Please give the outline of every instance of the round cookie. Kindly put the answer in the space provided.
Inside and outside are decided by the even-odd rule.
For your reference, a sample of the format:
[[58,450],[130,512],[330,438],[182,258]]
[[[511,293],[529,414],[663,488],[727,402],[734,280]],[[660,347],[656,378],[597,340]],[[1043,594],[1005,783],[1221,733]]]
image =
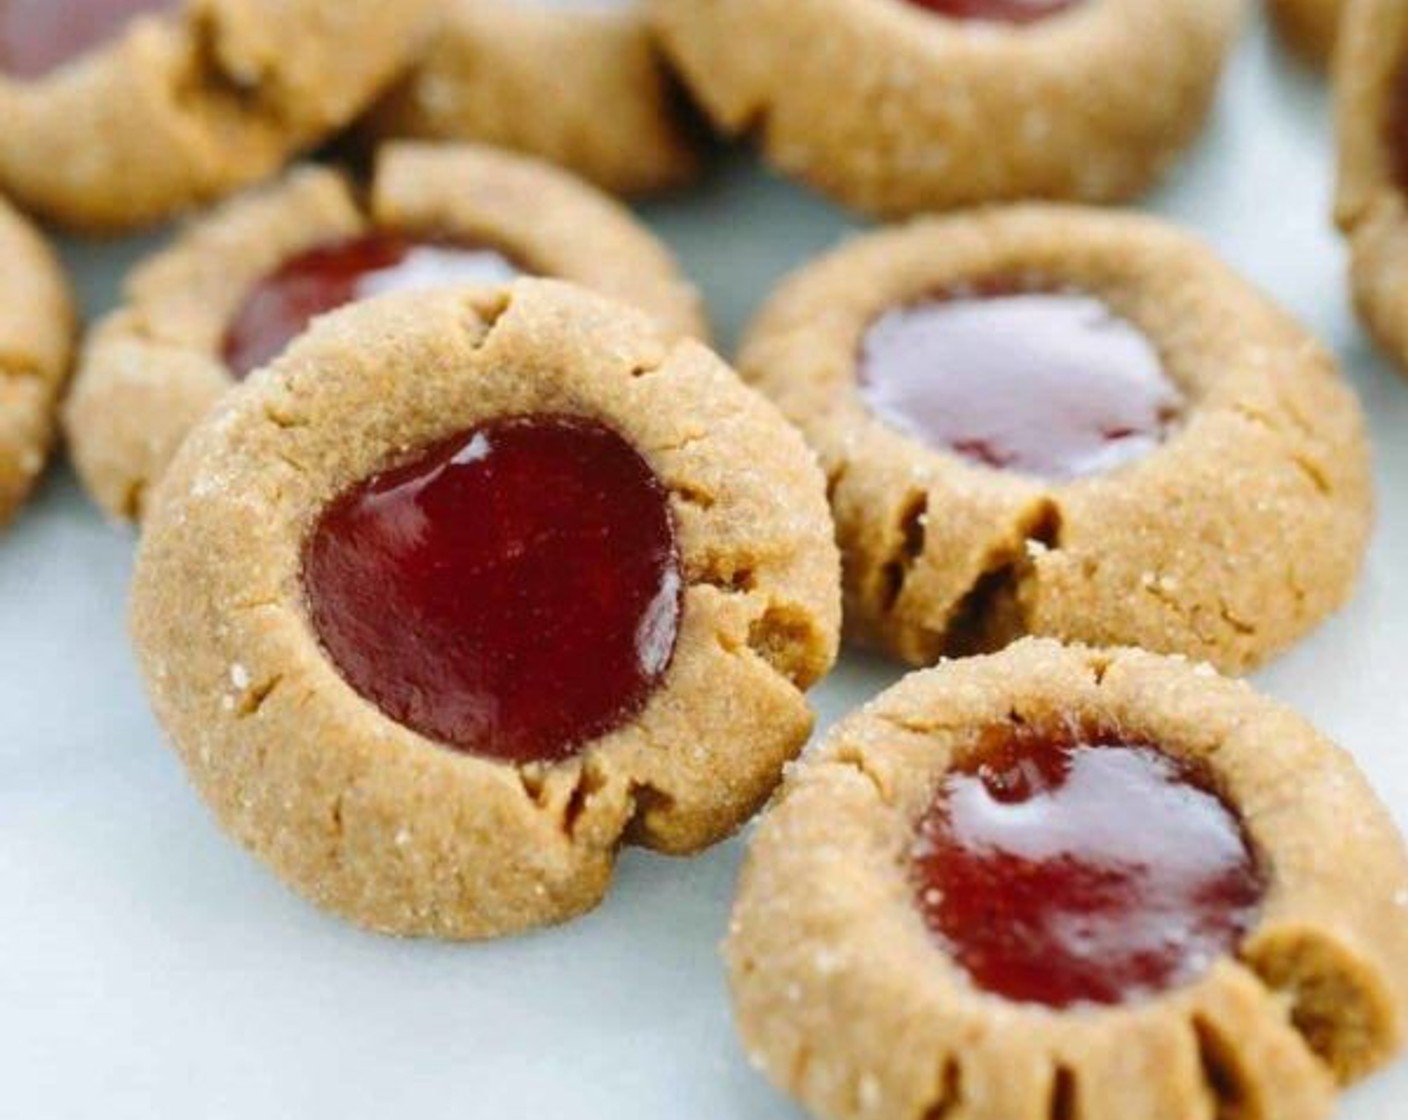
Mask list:
[[692,180],[699,170],[699,148],[681,98],[659,58],[640,3],[625,0],[450,0],[435,38],[424,58],[372,113],[368,128],[373,136],[482,141],[530,153],[567,167],[605,189],[622,194],[641,194],[678,186]]
[[773,297],[749,332],[739,363],[742,374],[778,402],[818,451],[828,476],[844,564],[848,635],[918,665],[949,655],[991,650],[1025,634],[1188,654],[1232,671],[1248,670],[1297,640],[1349,598],[1373,522],[1370,464],[1362,413],[1328,353],[1303,329],[1186,235],[1154,219],[1051,206],[1025,206],[929,220],[861,238],[798,273]]
[[[476,939],[579,915],[601,899],[622,842],[682,855],[724,838],[761,805],[813,725],[803,692],[832,666],[839,624],[838,565],[820,472],[800,436],[703,345],[673,340],[645,315],[557,281],[522,279],[508,288],[388,296],[329,315],[195,429],[157,491],[140,547],[132,604],[133,635],[157,715],[222,825],[305,896],[354,921],[387,932]],[[583,644],[638,570],[654,501],[667,523],[666,574],[637,620]],[[554,473],[506,428],[585,425],[617,450]],[[582,737],[560,712],[618,694],[612,666],[622,639],[652,671],[632,703]],[[644,519],[613,531],[593,526],[584,506],[612,523],[623,507]]]
[[[1140,651],[1100,652],[1029,640],[995,656],[958,661],[912,675],[833,729],[821,748],[793,771],[751,842],[725,949],[737,1021],[749,1053],[771,1080],[826,1120],[961,1115],[967,1120],[1044,1120],[1051,1117],[1319,1120],[1332,1112],[1334,1089],[1378,1068],[1402,1046],[1408,1018],[1408,861],[1392,821],[1350,759],[1294,713],[1215,673]],[[1150,960],[1178,960],[1181,967],[1154,986],[1102,988],[1108,969],[1148,968]],[[1051,986],[1074,976],[1087,998],[1060,1002]],[[992,904],[987,924],[974,923],[974,901]]]
[[[112,516],[141,519],[146,496],[194,422],[247,371],[277,353],[311,316],[354,298],[357,292],[466,280],[495,282],[518,272],[541,273],[576,282],[649,310],[672,334],[706,334],[698,299],[662,245],[619,206],[561,171],[525,158],[478,147],[396,144],[382,148],[366,199],[336,171],[312,167],[295,170],[277,184],[225,204],[135,271],[126,284],[126,304],[92,330],[65,417],[75,466],[93,499]],[[372,273],[373,281],[308,304],[299,262],[316,268],[340,246],[347,247],[358,266],[386,265]],[[403,246],[365,245],[378,229],[429,239],[428,252],[395,261]],[[461,243],[473,253],[459,264],[437,252],[436,242]],[[265,282],[281,281],[291,308],[260,294]]]
[[1286,40],[1307,58],[1322,65],[1328,63],[1333,55],[1341,15],[1348,5],[1347,0],[1271,0],[1271,10],[1279,28]]
[[1128,199],[1150,186],[1191,140],[1206,115],[1229,46],[1241,20],[1242,0],[1061,0],[1035,5],[986,0],[648,0],[662,42],[693,92],[717,125],[727,134],[757,133],[769,158],[782,170],[861,210],[882,215],[902,215],[987,201],[1035,197],[1095,201]]
[[69,290],[58,261],[34,229],[0,198],[0,326],[0,527],[7,523],[26,499],[42,470],[57,426],[58,400],[69,368],[75,323]]
[[5,0],[0,9],[0,186],[25,207],[63,225],[94,231],[118,231],[154,222],[269,175],[291,155],[328,136],[356,116],[414,55],[434,6],[433,0],[65,0]]
[[1408,372],[1408,203],[1404,202],[1408,185],[1408,8],[1391,0],[1359,0],[1347,9],[1335,66],[1335,90],[1339,156],[1339,176],[1335,218],[1350,243],[1352,295],[1361,321],[1403,372]]

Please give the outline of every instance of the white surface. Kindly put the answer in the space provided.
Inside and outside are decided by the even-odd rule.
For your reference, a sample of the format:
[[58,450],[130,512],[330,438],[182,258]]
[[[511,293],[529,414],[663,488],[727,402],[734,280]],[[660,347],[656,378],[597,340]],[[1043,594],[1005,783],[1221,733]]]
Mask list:
[[[562,930],[479,947],[394,942],[360,933],[310,909],[216,831],[150,720],[123,639],[123,603],[132,539],[102,524],[61,469],[0,549],[0,1117],[21,1118],[276,1117],[553,1118],[560,1120],[786,1120],[799,1115],[749,1071],[733,1039],[715,946],[723,930],[740,851],[736,842],[688,863],[627,854],[614,891],[599,913]],[[1287,303],[1341,352],[1376,424],[1383,517],[1363,589],[1351,609],[1259,679],[1267,689],[1298,706],[1354,752],[1399,820],[1408,827],[1408,687],[1408,388],[1368,351],[1344,304],[1341,250],[1326,224],[1331,173],[1325,106],[1316,80],[1287,70],[1261,34],[1239,54],[1210,134],[1155,206],[1200,229],[1229,259]],[[834,211],[736,160],[695,196],[648,211],[705,288],[727,343],[777,276],[835,241],[845,222]],[[1402,1120],[1408,1113],[1408,1065],[1402,1064],[1346,1099],[1345,1120]],[[825,723],[894,677],[891,667],[853,658],[815,696]],[[131,245],[72,251],[89,307],[104,308]]]

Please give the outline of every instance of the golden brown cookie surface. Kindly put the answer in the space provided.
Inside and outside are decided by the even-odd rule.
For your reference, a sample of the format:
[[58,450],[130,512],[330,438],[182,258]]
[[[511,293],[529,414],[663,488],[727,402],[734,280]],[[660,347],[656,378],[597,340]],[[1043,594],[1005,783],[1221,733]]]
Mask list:
[[529,153],[567,167],[605,189],[622,194],[638,194],[678,186],[695,177],[700,156],[650,34],[641,5],[632,0],[586,3],[555,0],[451,0],[425,57],[372,114],[370,129],[374,136],[479,141]]
[[666,48],[699,101],[721,129],[733,135],[755,130],[771,160],[783,170],[866,212],[900,215],[990,201],[1034,197],[1105,201],[1127,198],[1145,189],[1185,147],[1203,120],[1242,10],[1239,0],[1097,0],[1055,5],[1046,17],[1019,25],[1001,20],[951,18],[905,0],[650,0],[649,9]]
[[[915,663],[993,648],[1025,633],[1188,654],[1242,671],[1284,649],[1345,601],[1355,585],[1373,517],[1368,452],[1361,411],[1323,347],[1193,240],[1156,220],[1055,207],[1020,207],[929,221],[865,237],[802,270],[773,297],[751,330],[739,360],[743,376],[774,398],[818,450],[828,477],[846,569],[847,628],[852,637]],[[1155,424],[1141,433],[1117,410],[1107,423],[1098,413],[1091,470],[1066,477],[992,465],[1008,457],[988,452],[986,428],[948,434],[948,443],[901,424],[927,408],[969,414],[974,424],[1016,421],[1040,464],[1069,410],[1084,423],[1090,402],[1041,386],[1039,374],[1062,390],[1064,374],[1049,357],[1086,344],[1080,334],[1024,349],[1021,321],[974,336],[969,356],[942,353],[943,338],[894,336],[894,319],[924,305],[982,310],[1003,295],[1073,297],[1097,336],[1112,334],[1169,386],[1139,406]],[[866,355],[881,344],[899,352],[916,344],[919,380],[887,402],[862,384]],[[991,371],[1008,378],[1004,392],[984,397],[981,383],[945,405],[928,371],[976,370],[1015,349],[1016,369]],[[1125,459],[1104,458],[1129,441]]]
[[0,525],[6,524],[28,495],[42,469],[56,432],[58,399],[69,369],[74,334],[74,314],[68,287],[57,260],[36,231],[0,199],[0,321]]
[[[664,248],[623,209],[563,172],[525,158],[477,147],[398,144],[383,148],[367,202],[360,202],[351,184],[336,172],[313,168],[294,171],[280,183],[231,202],[193,225],[176,243],[137,269],[126,285],[127,304],[96,327],[88,341],[66,419],[78,471],[97,502],[113,516],[140,518],[147,490],[158,477],[190,427],[229,387],[234,377],[278,350],[261,335],[270,327],[285,337],[307,318],[289,313],[302,299],[303,275],[288,276],[287,269],[343,245],[375,267],[365,292],[467,280],[494,282],[517,270],[565,278],[645,308],[676,334],[706,334],[698,299]],[[403,253],[359,241],[381,230],[430,240]],[[260,298],[260,285],[282,271],[286,300]],[[463,262],[452,257],[457,243],[471,252]],[[311,310],[324,311],[345,300],[324,300]],[[356,298],[350,285],[341,295]]]
[[1402,370],[1408,370],[1408,236],[1408,210],[1404,193],[1408,186],[1408,9],[1390,0],[1360,0],[1347,8],[1334,72],[1339,155],[1339,177],[1335,216],[1350,245],[1353,298],[1358,314],[1370,333]]
[[[158,221],[270,174],[291,155],[331,134],[359,113],[409,59],[421,40],[433,4],[428,0],[183,0],[172,4],[125,4],[133,18],[114,22],[85,49],[48,67],[26,68],[18,51],[43,51],[43,43],[14,46],[18,58],[0,66],[0,184],[24,206],[64,225],[99,231],[128,229]],[[42,9],[26,10],[35,0],[19,0],[6,8],[27,43],[40,25],[71,34],[112,0],[45,0]]]
[[[954,662],[911,676],[836,727],[818,752],[794,770],[752,841],[726,949],[738,1025],[754,1060],[773,1081],[827,1120],[955,1114],[990,1120],[1069,1116],[1208,1120],[1232,1110],[1259,1120],[1306,1120],[1330,1115],[1334,1088],[1378,1068],[1402,1046],[1408,1009],[1408,861],[1389,817],[1349,758],[1291,712],[1238,684],[1182,662],[1135,651],[1103,653],[1030,640],[993,657]],[[1023,871],[1006,879],[1000,921],[1046,900],[1023,898],[1024,874],[1040,884],[1057,854],[1096,871],[1112,893],[1140,885],[1193,885],[1194,853],[1222,864],[1243,843],[1213,829],[1210,793],[1235,817],[1263,876],[1253,916],[1231,949],[1194,960],[1175,984],[1122,1001],[1059,1008],[995,994],[926,921],[925,880],[915,872],[934,851],[921,822],[946,796],[952,820],[1024,860]],[[1061,726],[1071,720],[1102,725],[1150,746],[1161,783],[1141,790],[1136,769],[1108,747],[1071,751],[1063,771],[990,769],[976,783],[963,772],[987,735]],[[1095,892],[1081,908],[1050,906],[1057,946],[1098,945],[1107,960],[1151,933],[1147,909],[1112,925],[1108,897]],[[1102,835],[1102,825],[1132,801],[1153,804],[1143,827]],[[1145,844],[1171,828],[1183,846],[1150,850]],[[1179,771],[1205,775],[1205,791],[1168,778]],[[1214,891],[1182,900],[1205,908],[1226,887],[1218,878]],[[1018,939],[1043,928],[1000,926]],[[1180,917],[1176,910],[1153,911],[1160,923]],[[1122,796],[1101,799],[1112,780]],[[1180,948],[1153,940],[1155,954]]]
[[[622,841],[685,854],[723,838],[759,806],[806,738],[813,720],[801,692],[831,667],[838,624],[837,563],[819,470],[797,433],[703,346],[673,340],[642,314],[555,281],[522,280],[505,290],[388,297],[330,315],[197,428],[158,489],[141,547],[132,611],[135,638],[154,705],[196,784],[225,827],[307,897],[362,924],[399,933],[482,938],[571,917],[600,900]],[[453,437],[467,439],[454,458],[471,470],[493,447],[468,436],[507,419],[568,416],[603,425],[630,443],[666,493],[677,553],[680,604],[670,665],[637,715],[555,760],[516,765],[502,760],[494,738],[467,752],[417,733],[361,688],[355,666],[331,660],[329,630],[312,624],[322,596],[309,584],[310,542],[347,494]],[[499,574],[546,556],[574,579],[573,553],[531,533],[493,564],[468,570],[457,594],[482,604],[522,602]],[[412,543],[445,525],[427,505],[406,524]],[[406,616],[401,638],[433,634],[435,616]],[[542,681],[541,704],[557,705],[571,681]],[[390,602],[404,587],[384,580]]]

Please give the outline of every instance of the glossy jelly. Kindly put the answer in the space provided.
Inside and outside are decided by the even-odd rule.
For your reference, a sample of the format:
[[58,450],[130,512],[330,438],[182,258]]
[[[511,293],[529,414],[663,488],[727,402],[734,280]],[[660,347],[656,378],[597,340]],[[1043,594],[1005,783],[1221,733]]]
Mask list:
[[911,5],[939,15],[955,19],[1026,24],[1033,23],[1071,8],[1084,0],[907,0]]
[[1384,139],[1387,147],[1390,168],[1400,191],[1408,192],[1408,59],[1401,63],[1388,89],[1388,100]]
[[353,302],[396,291],[414,291],[455,284],[501,284],[522,275],[522,268],[493,248],[411,237],[393,232],[382,231],[312,248],[290,259],[256,285],[229,324],[223,344],[223,359],[237,380],[275,359],[317,317]]
[[1161,444],[1183,413],[1184,397],[1164,371],[1160,357],[1146,336],[1093,295],[1067,291],[1021,291],[997,285],[972,292],[941,296],[891,310],[874,323],[863,338],[858,371],[861,393],[870,410],[887,424],[934,447],[951,451],[987,466],[1064,481],[1115,469],[1147,455]]
[[667,492],[640,454],[616,432],[589,419],[536,415],[493,421],[456,436],[344,493],[322,514],[304,549],[304,583],[311,620],[329,656],[351,686],[388,716],[430,739],[473,754],[514,763],[551,762],[570,756],[588,742],[624,725],[642,710],[672,662],[682,611],[683,580]]
[[1263,876],[1237,813],[1217,794],[1203,769],[1146,743],[1117,736],[1007,726],[993,731],[942,782],[920,826],[911,864],[917,905],[928,927],[978,987],[1011,1000],[1064,1008],[1079,1004],[1123,1005],[1195,981],[1219,957],[1234,953],[1255,922],[1264,889]]

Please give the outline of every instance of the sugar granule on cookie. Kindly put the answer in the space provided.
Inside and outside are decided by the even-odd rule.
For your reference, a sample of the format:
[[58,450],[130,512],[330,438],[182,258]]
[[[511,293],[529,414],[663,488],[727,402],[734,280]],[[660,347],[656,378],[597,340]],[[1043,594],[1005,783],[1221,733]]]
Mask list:
[[804,692],[832,667],[839,634],[839,571],[820,471],[798,433],[705,347],[673,336],[644,314],[557,281],[522,279],[508,288],[384,296],[325,317],[259,376],[238,387],[192,433],[156,491],[142,540],[131,606],[134,640],[157,715],[219,822],[304,896],[353,921],[385,932],[457,938],[497,936],[577,916],[601,900],[623,843],[686,855],[726,837],[765,801],[813,726]]

